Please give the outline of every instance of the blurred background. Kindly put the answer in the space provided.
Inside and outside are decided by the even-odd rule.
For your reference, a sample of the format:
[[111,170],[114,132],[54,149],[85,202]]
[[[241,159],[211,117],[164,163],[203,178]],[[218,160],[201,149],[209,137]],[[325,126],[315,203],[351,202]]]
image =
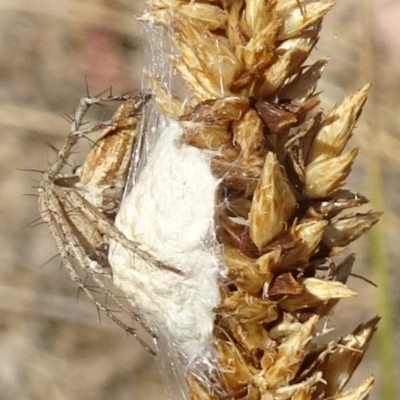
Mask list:
[[[43,170],[55,155],[47,144],[60,145],[70,126],[61,115],[72,114],[80,98],[86,94],[86,78],[92,95],[112,87],[114,93],[123,93],[140,87],[143,48],[141,44],[139,23],[135,19],[144,4],[139,0],[0,0],[0,252],[0,398],[6,400],[92,400],[165,399],[156,361],[120,329],[99,316],[94,306],[82,295],[77,299],[77,290],[61,267],[50,235],[44,226],[34,226],[38,213],[35,187],[41,176],[33,170]],[[400,174],[400,2],[395,0],[339,0],[326,19],[318,47],[319,54],[331,57],[321,85],[323,106],[326,111],[346,94],[367,82],[373,82],[371,94],[352,143],[360,148],[360,155],[348,185],[367,196],[373,202],[367,207],[385,211],[382,221],[369,237],[361,238],[351,249],[359,255],[354,272],[379,284],[380,290],[360,279],[352,278],[349,284],[361,293],[357,298],[345,301],[336,309],[333,322],[343,334],[378,313],[384,316],[380,337],[376,338],[352,382],[358,382],[373,372],[378,381],[370,398],[383,400],[382,389],[393,399],[398,398],[392,390],[400,390],[398,370],[400,347],[389,347],[400,342],[399,282]]]

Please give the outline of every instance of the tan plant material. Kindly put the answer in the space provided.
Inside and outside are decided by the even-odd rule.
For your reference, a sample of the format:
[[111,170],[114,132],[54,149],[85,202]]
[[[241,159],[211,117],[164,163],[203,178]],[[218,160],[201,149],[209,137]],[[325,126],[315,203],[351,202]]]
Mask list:
[[[317,109],[319,99],[316,87],[327,60],[323,58],[308,66],[304,65],[318,40],[323,18],[334,3],[328,0],[201,0],[153,0],[141,21],[166,26],[177,52],[167,56],[191,93],[182,98],[154,77],[150,77],[151,90],[162,113],[177,120],[183,132],[178,143],[195,147],[212,155],[211,168],[219,183],[215,212],[216,235],[220,248],[221,271],[219,285],[221,301],[213,310],[215,316],[210,346],[214,356],[205,363],[212,367],[201,371],[188,367],[184,373],[190,397],[194,400],[244,399],[249,400],[313,400],[366,399],[373,382],[370,377],[351,390],[343,389],[361,360],[376,329],[378,318],[361,325],[344,338],[325,343],[314,339],[324,334],[323,323],[337,302],[358,294],[347,285],[355,257],[350,255],[341,262],[334,258],[378,221],[379,212],[346,212],[367,202],[364,197],[343,188],[358,149],[345,150],[367,97],[368,85],[350,95],[325,115]],[[135,330],[117,317],[111,307],[96,295],[97,290],[113,301],[117,308],[141,323],[140,318],[118,295],[107,280],[113,274],[107,258],[110,240],[115,241],[150,265],[175,273],[179,272],[141,249],[141,244],[127,239],[114,224],[127,181],[140,113],[149,96],[140,95],[117,98],[124,102],[112,119],[93,128],[81,129],[82,119],[90,105],[108,102],[116,98],[84,98],[77,110],[70,133],[55,160],[44,173],[40,186],[39,205],[41,216],[50,229],[65,267],[73,280],[105,314],[136,337]],[[99,128],[105,128],[80,168],[67,175],[64,170],[77,142],[88,133]],[[94,284],[87,284],[83,275],[90,277]],[[153,351],[139,338],[148,351]]]
[[358,294],[346,284],[354,259],[352,255],[340,263],[334,257],[377,222],[380,213],[342,213],[366,202],[364,197],[343,188],[357,153],[357,148],[344,152],[367,97],[369,84],[350,95],[325,115],[316,109],[319,103],[316,87],[327,60],[323,58],[308,66],[304,64],[318,40],[323,18],[333,5],[333,1],[277,0],[204,0],[200,2],[181,0],[159,0],[149,3],[149,10],[142,18],[144,22],[165,26],[178,52],[168,57],[192,93],[189,99],[168,92],[159,82],[152,81],[156,99],[163,112],[180,120],[185,131],[182,140],[188,144],[213,153],[212,170],[221,180],[216,218],[218,239],[222,247],[221,256],[227,272],[221,275],[221,304],[215,308],[215,322],[212,340],[216,369],[205,378],[188,369],[186,379],[191,398],[195,400],[238,399],[256,400],[351,399],[366,399],[373,381],[370,377],[353,389],[343,390],[366,350],[379,320],[374,318],[339,341],[316,345],[314,338],[324,333],[318,323],[324,319],[338,301]]

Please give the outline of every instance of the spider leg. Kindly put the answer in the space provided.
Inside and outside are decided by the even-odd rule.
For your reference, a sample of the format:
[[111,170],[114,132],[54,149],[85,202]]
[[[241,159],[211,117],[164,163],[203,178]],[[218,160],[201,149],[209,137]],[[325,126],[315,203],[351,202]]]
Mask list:
[[120,231],[99,211],[88,202],[76,191],[71,191],[66,194],[71,199],[71,203],[77,205],[88,218],[93,221],[96,221],[99,231],[105,235],[110,239],[119,243],[127,249],[140,256],[144,260],[157,267],[179,274],[181,274],[180,270],[174,267],[169,266],[158,260],[151,255],[140,248],[140,244],[129,239]]
[[127,325],[113,314],[113,312],[95,297],[90,289],[84,283],[79,273],[79,269],[87,273],[99,287],[103,293],[113,300],[116,305],[124,312],[136,321],[153,337],[156,335],[144,324],[139,315],[135,313],[122,303],[118,296],[105,286],[104,282],[100,279],[98,274],[90,267],[90,260],[85,251],[85,245],[79,242],[78,238],[77,227],[71,224],[70,220],[66,218],[66,208],[64,203],[65,199],[61,199],[58,195],[54,187],[49,186],[40,194],[39,201],[41,214],[43,219],[46,223],[56,243],[57,248],[68,273],[71,279],[88,297],[96,306],[101,311],[114,322],[130,334],[148,351],[153,354],[155,353],[136,332],[135,329]]
[[[39,208],[42,219],[46,223],[55,242],[63,263],[72,281],[83,291],[99,310],[130,334],[150,353],[155,354],[154,350],[139,336],[134,328],[128,325],[115,315],[116,312],[106,305],[106,300],[100,301],[92,287],[85,283],[82,273],[91,278],[102,294],[111,299],[118,309],[140,324],[152,338],[156,338],[155,333],[143,323],[142,319],[114,289],[108,287],[112,282],[108,259],[109,239],[115,240],[154,265],[174,272],[178,271],[163,264],[141,249],[139,244],[128,240],[113,224],[112,219],[104,213],[103,209],[85,198],[86,191],[92,190],[96,193],[104,188],[124,186],[130,158],[129,141],[134,139],[134,134],[129,133],[136,128],[138,117],[144,105],[149,99],[151,95],[141,94],[128,94],[121,96],[111,96],[99,98],[89,97],[82,98],[72,119],[70,130],[54,161],[43,174],[39,187]],[[104,128],[104,130],[85,159],[84,166],[88,172],[87,186],[83,189],[80,179],[80,175],[74,171],[69,176],[61,173],[79,140],[88,134]],[[89,108],[94,104],[102,105],[115,101],[125,102],[110,120],[82,129],[83,119]],[[90,168],[94,171],[101,170],[105,174],[91,175]],[[118,152],[115,162],[109,163],[117,150]],[[108,177],[106,182],[101,180],[102,176]],[[118,139],[113,141],[112,134]]]

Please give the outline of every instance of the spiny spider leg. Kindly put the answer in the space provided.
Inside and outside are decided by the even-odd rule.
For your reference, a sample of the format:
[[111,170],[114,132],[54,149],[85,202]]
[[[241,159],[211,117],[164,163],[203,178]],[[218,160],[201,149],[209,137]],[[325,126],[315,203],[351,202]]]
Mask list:
[[66,212],[64,205],[65,203],[58,198],[55,189],[48,186],[46,195],[40,197],[41,208],[46,211],[41,214],[43,218],[48,225],[51,233],[55,240],[63,262],[71,278],[84,293],[94,302],[98,309],[105,313],[110,319],[135,337],[136,340],[150,352],[155,353],[137,334],[135,330],[127,325],[118,318],[102,303],[94,297],[93,293],[83,281],[74,263],[77,263],[82,270],[87,273],[102,290],[104,294],[111,298],[120,309],[125,312],[142,326],[151,336],[155,337],[154,333],[144,324],[139,315],[135,313],[124,305],[115,294],[108,289],[98,275],[90,265],[90,260],[86,253],[85,247],[78,241],[79,233],[75,231],[75,227],[69,219],[65,218]]
[[82,213],[91,220],[97,222],[97,227],[100,232],[106,235],[110,239],[119,243],[129,250],[138,255],[147,262],[159,268],[161,268],[180,274],[181,272],[179,269],[166,265],[156,259],[148,253],[144,251],[140,248],[140,244],[130,240],[120,231],[106,218],[102,218],[100,212],[83,198],[79,193],[75,191],[67,192],[67,197],[71,198],[71,203],[74,204],[81,209]]
[[[128,240],[113,224],[127,178],[133,143],[136,137],[136,131],[142,109],[151,96],[144,94],[138,95],[112,96],[101,98],[86,97],[81,100],[74,117],[70,131],[54,162],[47,168],[41,180],[39,192],[39,208],[42,219],[48,225],[64,264],[72,280],[104,314],[133,336],[150,352],[155,353],[137,334],[135,330],[116,317],[111,309],[105,305],[105,301],[99,301],[89,286],[85,284],[80,274],[82,272],[90,276],[105,296],[111,299],[119,309],[141,324],[146,331],[154,338],[154,333],[144,324],[139,315],[131,310],[104,282],[104,278],[110,278],[108,259],[109,240],[114,240],[156,267],[179,273],[177,269],[165,265],[140,248],[140,244]],[[79,139],[100,128],[105,128],[100,137],[89,152],[80,170],[70,175],[63,175],[63,171]],[[85,129],[81,129],[83,119],[90,106],[94,104],[103,104],[112,101],[123,101],[111,120]]]

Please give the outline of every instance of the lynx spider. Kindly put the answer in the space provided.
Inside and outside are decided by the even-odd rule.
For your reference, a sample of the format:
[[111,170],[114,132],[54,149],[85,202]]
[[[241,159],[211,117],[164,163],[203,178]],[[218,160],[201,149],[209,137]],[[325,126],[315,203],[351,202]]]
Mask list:
[[[109,239],[118,242],[156,267],[163,268],[174,272],[178,271],[161,263],[139,248],[141,244],[130,241],[114,226],[113,222],[122,194],[126,182],[133,146],[142,109],[151,96],[143,94],[132,95],[82,98],[76,111],[72,122],[70,131],[55,160],[45,171],[39,186],[39,208],[41,217],[48,227],[54,239],[63,264],[72,280],[105,315],[129,333],[133,335],[143,347],[151,353],[156,353],[138,335],[133,327],[128,325],[115,315],[116,311],[111,310],[104,301],[98,300],[95,294],[98,290],[107,298],[111,299],[118,310],[140,323],[147,332],[155,339],[155,335],[142,321],[140,315],[129,308],[110,286],[111,271],[107,259]],[[62,171],[79,140],[88,134],[105,127],[100,137],[89,152],[81,168],[70,175],[63,174]],[[82,130],[82,121],[89,108],[94,104],[102,105],[116,101],[123,102],[111,120]],[[93,280],[95,287],[87,285],[82,273]]]

